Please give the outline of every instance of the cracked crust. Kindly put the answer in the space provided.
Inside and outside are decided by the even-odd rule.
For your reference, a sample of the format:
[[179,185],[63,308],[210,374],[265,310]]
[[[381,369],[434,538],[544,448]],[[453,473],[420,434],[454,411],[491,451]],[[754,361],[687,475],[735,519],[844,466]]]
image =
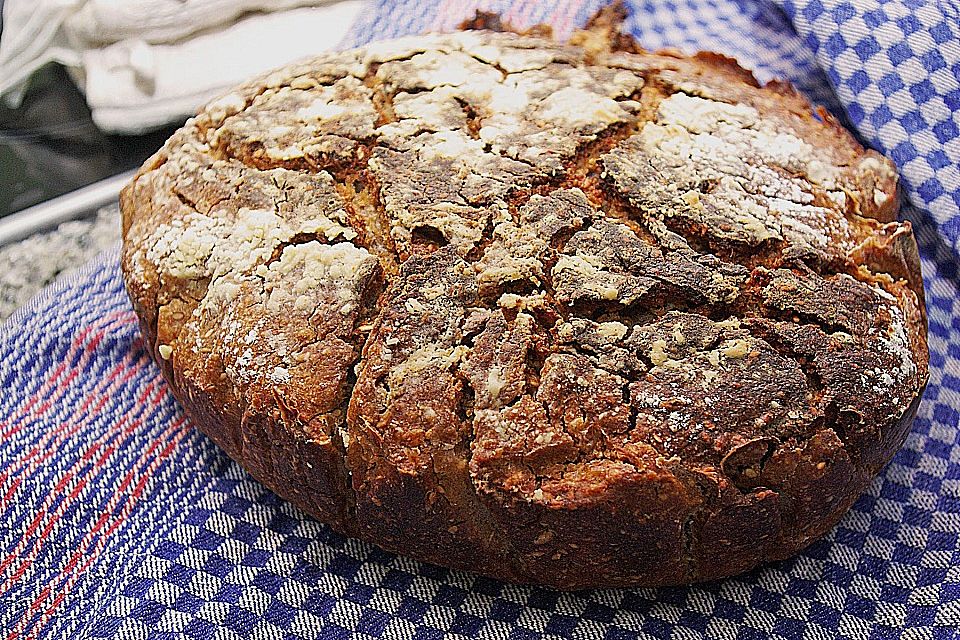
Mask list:
[[[749,73],[713,53],[690,57],[644,53],[617,31],[615,12],[601,15],[567,44],[514,33],[468,32],[383,42],[287,67],[211,103],[148,161],[122,195],[125,280],[147,340],[174,392],[200,428],[267,486],[336,529],[420,559],[506,579],[565,588],[681,584],[732,575],[797,552],[832,527],[903,442],[927,378],[926,327],[917,249],[908,223],[897,223],[897,178],[890,161],[868,150],[784,84],[759,87]],[[491,16],[479,16],[477,25],[499,27]]]

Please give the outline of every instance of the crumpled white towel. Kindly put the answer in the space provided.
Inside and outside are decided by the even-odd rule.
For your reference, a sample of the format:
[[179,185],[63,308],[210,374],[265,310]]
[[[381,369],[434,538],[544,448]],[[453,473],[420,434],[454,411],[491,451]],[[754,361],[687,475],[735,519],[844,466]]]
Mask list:
[[330,1],[314,0],[39,0],[6,0],[4,7],[4,28],[0,43],[0,92],[10,104],[18,105],[29,75],[51,60],[66,65],[86,95],[95,124],[106,132],[138,133],[191,115],[198,106],[237,82],[290,61],[330,49],[338,43],[353,22],[362,4],[361,0]]
[[151,43],[167,43],[174,42],[212,26],[227,24],[248,13],[257,12],[271,12],[321,4],[331,4],[330,0],[87,0],[65,22],[64,27],[72,41],[94,44],[108,44],[128,39],[141,40]]

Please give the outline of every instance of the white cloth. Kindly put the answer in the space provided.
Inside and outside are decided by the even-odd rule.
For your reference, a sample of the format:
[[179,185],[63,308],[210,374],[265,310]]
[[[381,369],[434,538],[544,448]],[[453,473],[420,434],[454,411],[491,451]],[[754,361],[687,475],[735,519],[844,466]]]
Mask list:
[[84,91],[95,123],[105,132],[136,133],[187,117],[207,100],[244,79],[299,58],[324,51],[336,45],[349,28],[363,3],[359,0],[332,1],[304,0],[39,0],[6,0],[4,7],[4,28],[0,43],[0,92],[10,104],[18,104],[27,80],[36,69],[50,61],[65,64]]
[[212,26],[227,24],[248,13],[280,11],[297,7],[332,3],[319,0],[87,0],[65,22],[64,26],[73,41],[91,44],[108,44],[128,39],[141,40],[151,43],[167,43],[174,42]]

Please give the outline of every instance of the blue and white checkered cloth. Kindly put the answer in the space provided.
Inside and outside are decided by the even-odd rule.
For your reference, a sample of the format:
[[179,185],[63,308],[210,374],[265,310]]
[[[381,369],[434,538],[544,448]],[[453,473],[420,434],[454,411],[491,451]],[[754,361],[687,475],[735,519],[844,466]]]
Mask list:
[[[627,27],[646,48],[712,49],[735,56],[762,79],[785,77],[854,127],[865,142],[889,155],[899,167],[921,248],[930,326],[931,381],[912,432],[900,453],[832,532],[797,558],[717,583],[689,588],[592,591],[574,594],[511,585],[417,563],[333,533],[268,492],[187,423],[146,354],[118,272],[117,252],[106,254],[70,281],[46,291],[0,329],[0,625],[6,638],[347,638],[550,638],[957,638],[960,625],[960,273],[960,7],[952,0],[637,0]],[[601,0],[471,2],[456,0],[383,0],[356,23],[347,44],[453,26],[479,8],[500,12],[518,27],[546,21],[563,37],[599,7]]]

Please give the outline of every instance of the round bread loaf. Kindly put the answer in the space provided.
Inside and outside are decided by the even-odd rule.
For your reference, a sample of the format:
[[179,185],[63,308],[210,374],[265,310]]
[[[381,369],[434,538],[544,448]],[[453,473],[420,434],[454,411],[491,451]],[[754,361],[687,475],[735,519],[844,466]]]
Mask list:
[[830,529],[903,443],[927,377],[925,314],[916,244],[909,223],[898,223],[897,175],[888,159],[864,149],[829,116],[782,83],[760,87],[750,74],[720,55],[645,54],[600,20],[565,45],[528,35],[475,31],[382,42],[287,67],[210,103],[149,160],[122,194],[125,280],[147,342],[172,389],[196,425],[263,484],[338,531],[422,560],[505,579],[566,588],[680,584],[729,576],[795,553]]

